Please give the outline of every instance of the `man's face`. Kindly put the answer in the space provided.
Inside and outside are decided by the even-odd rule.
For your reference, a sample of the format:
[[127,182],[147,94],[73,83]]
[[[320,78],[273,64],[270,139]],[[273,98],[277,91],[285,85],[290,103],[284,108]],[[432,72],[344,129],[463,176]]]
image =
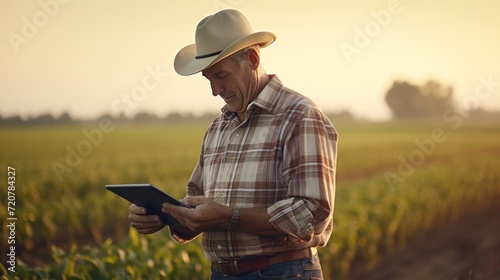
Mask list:
[[250,64],[246,61],[242,63],[238,63],[235,59],[228,57],[208,68],[202,71],[202,75],[210,81],[213,96],[219,95],[226,103],[229,111],[242,114],[246,111],[248,104],[256,97],[255,86],[256,82],[252,74],[252,70]]

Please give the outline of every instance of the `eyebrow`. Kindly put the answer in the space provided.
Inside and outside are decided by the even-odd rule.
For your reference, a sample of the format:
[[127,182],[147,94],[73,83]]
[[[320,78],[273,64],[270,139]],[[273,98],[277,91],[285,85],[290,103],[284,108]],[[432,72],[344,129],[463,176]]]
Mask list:
[[[222,74],[226,74],[230,72],[226,70],[220,70],[208,76],[214,77],[219,76]],[[208,78],[206,74],[205,76],[205,73],[202,72],[202,74],[203,76]]]

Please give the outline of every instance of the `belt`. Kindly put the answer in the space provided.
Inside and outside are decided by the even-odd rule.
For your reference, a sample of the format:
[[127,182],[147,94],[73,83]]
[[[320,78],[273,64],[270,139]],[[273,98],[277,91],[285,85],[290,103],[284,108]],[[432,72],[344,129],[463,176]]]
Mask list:
[[263,269],[271,265],[292,261],[304,259],[309,258],[317,254],[317,250],[314,246],[313,248],[307,248],[291,251],[287,251],[283,252],[270,256],[255,256],[246,258],[241,260],[221,261],[212,262],[212,266],[217,270],[222,272],[223,274],[231,276],[235,276],[248,273],[254,271]]

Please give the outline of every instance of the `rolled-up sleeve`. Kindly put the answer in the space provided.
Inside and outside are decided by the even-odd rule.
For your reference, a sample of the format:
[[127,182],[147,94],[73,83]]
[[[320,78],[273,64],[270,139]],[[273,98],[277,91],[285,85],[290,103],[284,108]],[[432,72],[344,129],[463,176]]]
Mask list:
[[316,109],[312,109],[300,120],[287,140],[283,151],[282,172],[284,181],[288,188],[287,193],[287,198],[276,202],[267,209],[273,226],[286,234],[291,243],[308,242],[316,235],[322,234],[332,221],[335,195],[335,181],[338,134],[333,126],[323,113]]

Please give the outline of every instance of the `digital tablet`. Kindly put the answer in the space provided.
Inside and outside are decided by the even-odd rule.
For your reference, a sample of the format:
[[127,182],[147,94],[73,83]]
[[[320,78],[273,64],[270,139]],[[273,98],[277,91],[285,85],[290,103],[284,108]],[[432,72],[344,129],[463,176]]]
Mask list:
[[189,208],[193,208],[152,185],[150,184],[114,184],[112,185],[106,185],[105,188],[110,191],[124,198],[135,205],[145,207],[147,210],[147,214],[154,215],[159,215],[163,222],[169,225],[178,225],[179,222],[169,215],[161,211],[162,207],[162,204],[166,202],[175,205]]

